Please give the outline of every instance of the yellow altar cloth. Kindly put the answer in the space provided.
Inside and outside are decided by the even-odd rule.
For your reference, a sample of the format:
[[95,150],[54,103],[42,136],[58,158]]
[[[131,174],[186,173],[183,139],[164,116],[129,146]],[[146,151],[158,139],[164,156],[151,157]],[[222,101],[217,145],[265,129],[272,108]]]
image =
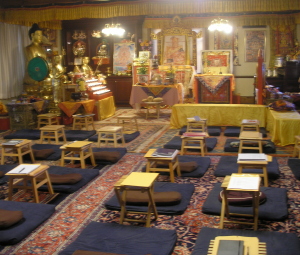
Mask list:
[[285,145],[294,144],[295,142],[295,137],[296,135],[300,135],[300,115],[299,113],[295,111],[289,112],[280,112],[268,109],[267,112],[267,129],[270,133],[272,138],[271,139],[276,145],[287,146]]
[[266,106],[262,105],[235,104],[234,104],[175,104],[172,108],[170,123],[170,128],[174,129],[178,129],[186,125],[187,125],[187,117],[199,116],[200,118],[207,119],[208,125],[213,126],[240,126],[243,119],[255,119],[259,120],[260,126],[265,128],[266,124]]
[[99,120],[103,120],[112,116],[115,114],[116,106],[115,108],[114,97],[112,96],[105,98],[98,101],[98,118]]

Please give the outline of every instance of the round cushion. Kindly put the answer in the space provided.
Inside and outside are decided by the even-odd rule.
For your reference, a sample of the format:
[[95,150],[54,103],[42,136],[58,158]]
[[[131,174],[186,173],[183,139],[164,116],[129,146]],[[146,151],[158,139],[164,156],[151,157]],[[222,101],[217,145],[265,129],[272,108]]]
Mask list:
[[[229,205],[238,206],[252,206],[252,194],[251,192],[241,191],[228,191],[227,193],[228,203]],[[265,193],[261,192],[259,194],[259,204],[263,204],[266,200],[267,199]],[[219,193],[219,197],[218,198],[220,202],[222,202],[223,194],[223,190]]]

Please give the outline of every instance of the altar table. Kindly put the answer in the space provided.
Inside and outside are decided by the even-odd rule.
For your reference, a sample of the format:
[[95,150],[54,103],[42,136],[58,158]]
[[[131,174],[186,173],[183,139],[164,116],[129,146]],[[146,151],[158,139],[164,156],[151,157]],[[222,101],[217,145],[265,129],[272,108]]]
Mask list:
[[271,141],[278,145],[284,146],[295,143],[295,137],[296,135],[300,135],[300,115],[298,112],[294,111],[284,112],[280,112],[268,109],[267,112],[267,129],[270,133],[272,138],[271,137]]
[[95,100],[85,100],[83,101],[75,101],[77,102],[68,101],[62,102],[58,104],[58,106],[68,117],[72,117],[73,114],[77,112],[78,108],[79,109],[82,105],[86,113],[92,113],[94,109],[95,104]]
[[162,104],[165,105],[171,106],[178,103],[183,103],[183,85],[181,84],[177,84],[173,85],[149,85],[145,86],[137,85],[133,85],[132,87],[130,99],[130,105],[134,108],[139,110],[142,103],[142,100],[147,98],[149,96],[157,97],[161,97],[163,100]]
[[200,118],[207,119],[207,125],[214,126],[240,126],[243,119],[257,119],[259,122],[261,127],[266,127],[266,120],[267,110],[266,106],[262,105],[236,104],[177,104],[172,106],[172,110],[170,122],[170,128],[175,129],[179,129],[187,124],[187,117],[199,116]]
[[233,103],[233,92],[235,88],[235,82],[234,75],[230,74],[198,74],[194,76],[195,78],[194,87],[195,103]]

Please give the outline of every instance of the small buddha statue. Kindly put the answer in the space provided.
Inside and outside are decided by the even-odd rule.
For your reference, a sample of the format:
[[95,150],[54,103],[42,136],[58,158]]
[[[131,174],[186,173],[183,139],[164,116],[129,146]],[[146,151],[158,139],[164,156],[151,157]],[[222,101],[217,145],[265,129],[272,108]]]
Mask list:
[[101,58],[107,58],[108,56],[107,47],[108,46],[104,44],[104,45],[101,46],[98,52],[98,56]]
[[88,76],[89,76],[93,75],[93,71],[91,67],[88,64],[90,60],[90,58],[88,57],[83,57],[83,64],[81,68],[83,73],[87,75]]

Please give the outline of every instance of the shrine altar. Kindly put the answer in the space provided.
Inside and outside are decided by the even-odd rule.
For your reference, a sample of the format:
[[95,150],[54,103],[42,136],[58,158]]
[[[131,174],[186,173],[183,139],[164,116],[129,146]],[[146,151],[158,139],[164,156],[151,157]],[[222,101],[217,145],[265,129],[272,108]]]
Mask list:
[[266,129],[270,132],[271,136],[271,141],[278,145],[284,146],[295,143],[295,137],[296,135],[300,135],[300,114],[296,111],[280,112],[268,109],[267,114],[267,124]]
[[187,117],[199,116],[200,118],[207,119],[208,125],[213,126],[240,126],[243,119],[257,119],[259,122],[261,127],[266,127],[267,110],[266,106],[262,105],[236,104],[176,104],[172,106],[172,111],[170,121],[170,128],[175,129],[179,129],[187,124]]
[[228,103],[232,104],[233,100],[233,92],[235,89],[235,83],[234,74],[199,74],[195,75],[194,88],[195,103]]
[[138,85],[133,85],[132,87],[130,99],[130,104],[133,108],[138,109],[140,109],[142,102],[142,100],[148,98],[148,96],[152,96],[155,98],[160,97],[164,100],[162,104],[166,105],[171,106],[178,103],[183,103],[184,94],[183,89],[183,85],[181,84],[175,84],[173,85],[148,85],[144,86]]

